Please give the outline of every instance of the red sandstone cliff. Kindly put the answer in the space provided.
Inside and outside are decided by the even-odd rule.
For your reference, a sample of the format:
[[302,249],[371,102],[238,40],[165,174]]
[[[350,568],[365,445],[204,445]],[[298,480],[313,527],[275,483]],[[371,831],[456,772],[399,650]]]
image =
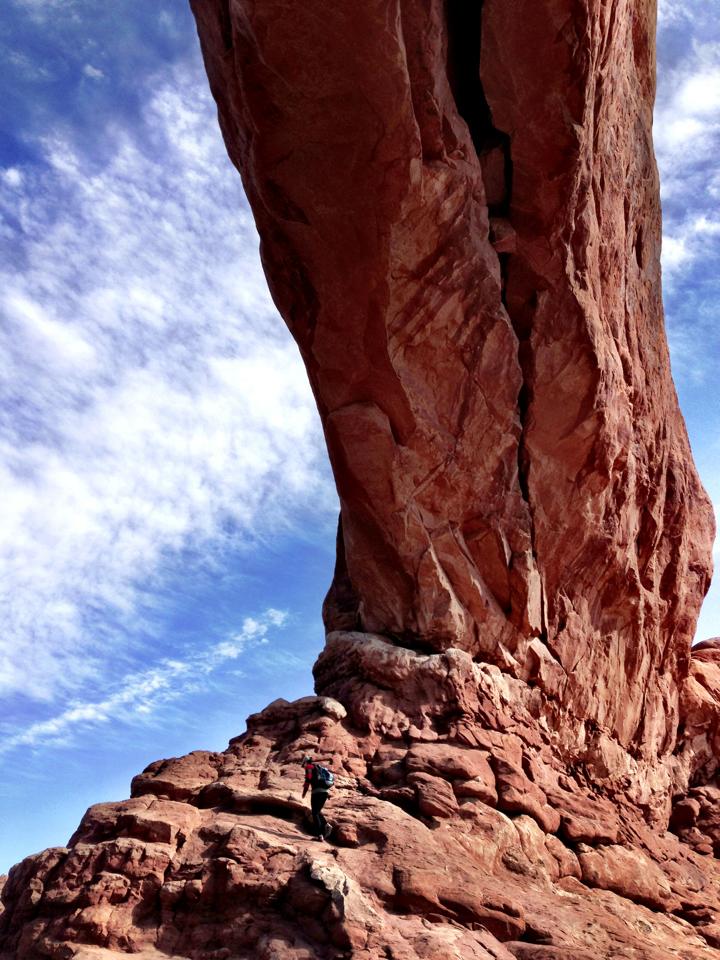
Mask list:
[[[690,639],[710,574],[711,510],[695,473],[669,370],[660,299],[658,187],[650,137],[654,80],[654,5],[644,0],[337,1],[191,0],[223,133],[253,206],[272,294],[301,350],[320,411],[341,501],[336,575],[324,608],[328,643],[315,668],[317,699],[271,705],[226,752],[156,763],[133,783],[133,800],[91,808],[67,849],[48,851],[14,868],[5,888],[0,944],[12,957],[109,957],[128,952],[203,960],[355,957],[568,960],[717,956],[720,943],[720,787],[720,658],[712,641],[690,659]],[[314,846],[303,833],[298,760],[307,750],[333,760],[340,776],[331,814],[337,828],[333,848]]]
[[537,647],[552,666],[563,708],[644,760],[673,751],[680,680],[687,670],[688,645],[709,578],[712,512],[696,476],[670,375],[659,292],[660,215],[651,128],[654,87],[654,7],[651,3],[506,0],[350,3],[194,0],[201,41],[228,151],[240,170],[261,234],[263,260],[275,300],[302,352],[322,418],[342,506],[337,575],[325,609],[327,628],[379,632],[415,649],[459,648],[525,681],[537,670]]

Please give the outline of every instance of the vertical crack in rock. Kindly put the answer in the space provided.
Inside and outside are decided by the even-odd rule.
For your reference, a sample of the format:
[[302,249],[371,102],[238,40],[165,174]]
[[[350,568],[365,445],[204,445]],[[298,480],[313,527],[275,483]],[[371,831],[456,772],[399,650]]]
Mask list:
[[[511,223],[512,186],[513,172],[510,135],[495,126],[492,113],[481,79],[481,62],[484,0],[472,4],[459,0],[446,0],[447,48],[447,66],[448,78],[458,112],[467,125],[482,173],[490,224],[490,239],[497,252],[501,277],[501,299],[518,341],[518,359],[522,380],[517,400],[520,433],[517,450],[518,486],[528,509],[533,562],[537,565],[535,528],[529,481],[530,462],[526,439],[529,411],[532,399],[531,383],[532,361],[531,337],[532,318],[538,295],[533,291],[525,310],[512,310],[507,297],[507,283],[514,233]],[[544,603],[541,599],[540,609],[542,620],[541,637],[545,643],[548,639]]]
[[221,0],[220,9],[220,30],[225,51],[229,51],[233,49],[232,27],[232,23],[230,11],[230,0]]
[[494,126],[490,107],[484,92],[480,75],[480,60],[482,44],[482,16],[484,0],[471,5],[463,0],[447,0],[446,10],[448,42],[447,61],[448,77],[458,111],[468,127],[476,153],[482,166],[490,154],[496,154],[496,159],[504,161],[497,164],[498,182],[498,191],[488,203],[491,215],[504,215],[509,211],[509,197],[511,172],[509,136]]

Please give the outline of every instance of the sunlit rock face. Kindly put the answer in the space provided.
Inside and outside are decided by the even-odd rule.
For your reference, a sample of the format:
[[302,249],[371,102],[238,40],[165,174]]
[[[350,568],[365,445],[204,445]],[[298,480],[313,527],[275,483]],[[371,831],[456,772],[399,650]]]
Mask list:
[[[720,641],[707,641],[690,656],[690,638],[710,574],[711,511],[695,472],[669,371],[660,300],[658,187],[650,134],[654,78],[654,6],[649,2],[570,0],[365,0],[191,0],[229,154],[240,169],[261,236],[263,262],[275,300],[301,350],[320,411],[341,501],[336,574],[325,604],[326,646],[314,668],[317,697],[271,703],[223,753],[200,752],[153,764],[133,781],[131,800],[91,808],[67,846],[26,859],[6,878],[0,927],[1,960],[105,960],[127,954],[190,960],[616,960],[720,957]],[[299,760],[309,752],[334,768],[338,778],[326,810],[335,827],[329,845],[311,839]]]
[[710,571],[711,509],[696,475],[670,375],[660,296],[660,218],[651,126],[654,85],[654,4],[444,0],[356,3],[196,0],[193,5],[226,145],[241,174],[260,230],[263,260],[274,298],[302,352],[321,415],[341,502],[337,573],[324,608],[327,628],[375,631],[416,649],[459,648],[524,680],[536,670],[536,647],[543,646],[564,710],[593,723],[637,756],[653,757],[673,749],[678,707],[677,679],[686,673],[689,643]]
[[[383,693],[366,680],[366,699],[351,703],[352,713],[332,697],[308,697],[293,703],[279,700],[248,720],[248,731],[221,753],[196,752],[185,757],[153,763],[133,781],[131,800],[90,807],[67,847],[44,851],[13,868],[2,892],[5,911],[0,917],[0,956],[5,960],[116,960],[129,954],[147,960],[420,960],[615,960],[619,958],[709,960],[720,955],[720,868],[716,786],[695,787],[674,809],[673,832],[652,830],[632,804],[609,800],[581,767],[567,768],[515,696],[518,681],[458,650],[428,655],[400,648],[376,636],[337,633],[330,644],[364,657],[366,671],[383,675]],[[309,751],[335,768],[336,782],[325,810],[334,827],[328,844],[311,838],[307,805],[301,801],[302,757]],[[465,711],[441,736],[434,728],[453,702]]]

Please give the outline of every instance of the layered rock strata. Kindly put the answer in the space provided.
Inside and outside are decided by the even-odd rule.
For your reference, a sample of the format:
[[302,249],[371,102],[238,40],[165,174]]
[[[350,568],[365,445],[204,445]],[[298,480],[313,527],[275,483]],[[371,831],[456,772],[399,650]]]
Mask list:
[[[367,0],[192,0],[222,130],[253,207],[272,293],[301,351],[318,404],[341,500],[336,574],[325,605],[327,644],[315,667],[316,697],[270,705],[226,751],[157,762],[134,781],[131,800],[91,808],[67,848],[45,851],[15,867],[4,885],[0,946],[4,958],[110,958],[129,953],[201,960],[328,960],[339,957],[452,960],[658,960],[720,957],[720,784],[720,654],[717,640],[690,651],[690,638],[710,573],[711,512],[695,473],[669,370],[660,303],[658,197],[650,131],[654,78],[653,3],[571,0]],[[335,825],[331,847],[309,840],[298,759],[308,751],[333,764],[339,778],[328,812]]]
[[[422,654],[397,648],[383,639],[337,633],[330,645],[362,647],[362,695],[343,704],[332,697],[309,697],[291,704],[281,699],[248,720],[248,730],[223,753],[199,753],[155,763],[133,781],[131,800],[91,807],[66,848],[48,850],[14,867],[5,885],[0,930],[2,960],[110,960],[131,954],[145,960],[381,960],[709,960],[720,955],[720,839],[717,783],[695,788],[676,805],[671,831],[651,830],[635,805],[612,802],[600,791],[587,766],[560,763],[546,733],[520,703],[513,682],[495,666],[479,665],[464,651]],[[308,752],[333,765],[338,779],[325,811],[335,827],[329,844],[311,840],[308,805],[301,802],[302,756]],[[714,715],[704,717],[718,727],[720,686],[715,686]],[[460,704],[464,713],[447,722],[447,706]]]

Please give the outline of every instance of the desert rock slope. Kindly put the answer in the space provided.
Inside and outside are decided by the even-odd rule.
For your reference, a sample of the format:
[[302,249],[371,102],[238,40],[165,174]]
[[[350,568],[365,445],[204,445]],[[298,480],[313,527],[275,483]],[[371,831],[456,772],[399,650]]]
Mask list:
[[[651,132],[655,69],[653,0],[191,0],[227,150],[242,176],[260,233],[262,258],[273,297],[300,349],[320,413],[341,503],[335,575],[323,609],[327,641],[315,668],[316,697],[271,703],[222,754],[200,752],[153,764],[133,781],[131,800],[91,807],[66,848],[47,850],[14,867],[4,886],[0,954],[8,958],[172,957],[187,960],[377,960],[692,960],[720,955],[720,639],[689,648],[710,575],[712,511],[696,474],[670,373],[661,306],[659,198]],[[298,760],[307,752],[331,763],[338,777],[327,811],[336,828],[329,845],[311,840]]]

